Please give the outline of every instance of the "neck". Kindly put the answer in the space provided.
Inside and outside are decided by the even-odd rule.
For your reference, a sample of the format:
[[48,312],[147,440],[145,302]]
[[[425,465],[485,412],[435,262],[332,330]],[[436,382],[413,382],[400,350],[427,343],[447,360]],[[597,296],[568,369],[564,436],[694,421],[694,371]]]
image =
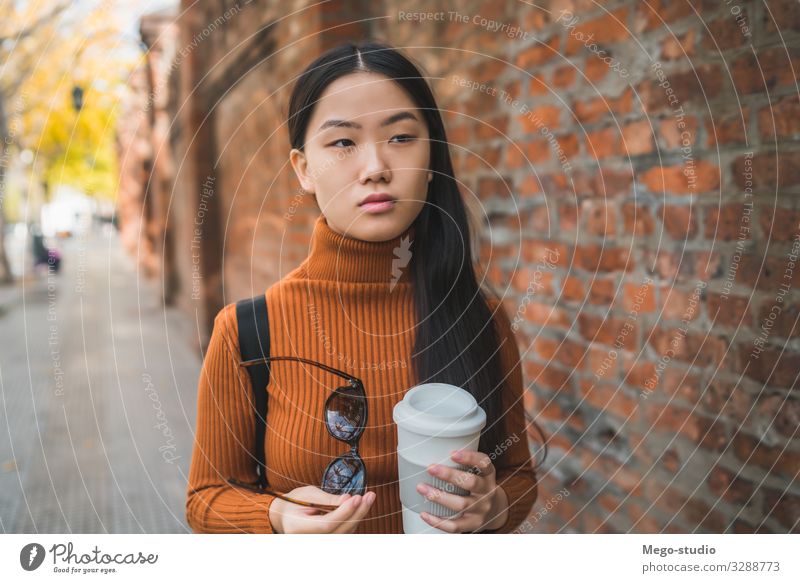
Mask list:
[[364,283],[385,283],[391,285],[411,283],[410,261],[414,236],[414,224],[397,237],[386,241],[376,242],[365,241],[338,233],[329,226],[324,215],[320,215],[314,225],[309,255],[306,261],[306,270],[309,278],[339,282]]

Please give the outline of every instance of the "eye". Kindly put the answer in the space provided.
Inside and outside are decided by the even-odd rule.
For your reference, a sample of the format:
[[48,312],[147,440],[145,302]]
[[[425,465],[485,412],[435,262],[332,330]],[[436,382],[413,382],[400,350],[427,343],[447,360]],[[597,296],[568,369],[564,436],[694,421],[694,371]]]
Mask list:
[[403,134],[399,135],[393,136],[392,141],[396,138],[400,139],[401,140],[397,143],[407,143],[412,141],[416,139],[416,136],[415,136],[408,134]]
[[338,144],[342,142],[347,142],[348,144],[342,147],[349,148],[355,145],[353,141],[349,139],[345,138],[341,138],[329,144],[329,146],[334,146],[334,147]]

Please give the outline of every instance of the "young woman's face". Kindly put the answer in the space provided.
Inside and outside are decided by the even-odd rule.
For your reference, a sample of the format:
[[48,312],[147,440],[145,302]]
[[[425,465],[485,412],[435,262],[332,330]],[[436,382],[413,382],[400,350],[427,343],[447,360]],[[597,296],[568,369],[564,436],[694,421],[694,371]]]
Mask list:
[[[407,229],[420,213],[426,200],[428,183],[433,178],[429,168],[430,154],[429,133],[422,115],[412,100],[397,83],[379,74],[360,72],[341,77],[329,85],[314,108],[307,130],[304,152],[293,148],[289,158],[304,190],[315,195],[318,204],[329,226],[340,234],[368,241],[384,241],[397,237]],[[371,194],[387,194],[395,200],[389,203],[361,204]]]

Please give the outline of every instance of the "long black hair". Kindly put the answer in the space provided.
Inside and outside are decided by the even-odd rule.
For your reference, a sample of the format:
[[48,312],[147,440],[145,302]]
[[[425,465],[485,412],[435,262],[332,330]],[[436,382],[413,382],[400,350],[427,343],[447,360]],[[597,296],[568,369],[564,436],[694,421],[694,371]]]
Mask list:
[[[417,67],[396,49],[382,43],[347,43],[331,49],[312,62],[298,78],[291,95],[287,123],[292,148],[303,150],[308,126],[314,107],[328,85],[340,77],[357,72],[373,72],[394,80],[411,98],[424,116],[430,135],[430,162],[433,178],[428,184],[427,202],[414,222],[414,249],[422,251],[412,253],[411,266],[417,324],[412,367],[418,383],[445,382],[468,390],[487,414],[487,423],[479,441],[479,450],[488,455],[511,436],[503,434],[501,395],[504,383],[500,359],[499,338],[487,300],[478,283],[473,265],[471,240],[467,211],[455,178],[444,125],[432,91]],[[546,441],[540,428],[531,421],[540,433],[546,456]],[[489,287],[489,292],[497,298],[496,292]]]

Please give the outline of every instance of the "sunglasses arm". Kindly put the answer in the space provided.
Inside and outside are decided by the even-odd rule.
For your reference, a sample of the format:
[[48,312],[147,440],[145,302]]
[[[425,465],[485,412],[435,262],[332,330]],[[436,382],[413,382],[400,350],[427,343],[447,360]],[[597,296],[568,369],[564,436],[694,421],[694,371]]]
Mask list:
[[329,372],[347,380],[352,385],[363,385],[363,383],[357,378],[329,366],[310,360],[298,357],[267,357],[256,359],[238,362],[239,366],[246,367],[261,364],[266,364],[270,361],[297,361],[314,366],[319,367]]

